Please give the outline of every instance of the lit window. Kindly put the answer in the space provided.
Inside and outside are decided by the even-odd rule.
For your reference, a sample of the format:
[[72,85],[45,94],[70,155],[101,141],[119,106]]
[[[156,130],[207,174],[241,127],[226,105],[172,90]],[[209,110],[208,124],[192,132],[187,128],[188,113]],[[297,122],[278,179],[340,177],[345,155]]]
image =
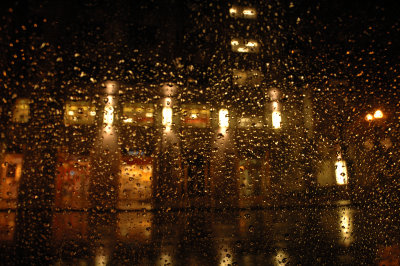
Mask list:
[[231,48],[233,52],[246,53],[258,53],[259,51],[259,46],[260,46],[258,42],[254,40],[250,40],[236,39],[236,38],[231,40]]
[[234,85],[245,86],[249,86],[253,87],[255,86],[259,86],[262,80],[263,76],[261,72],[257,70],[239,70],[235,69],[234,71],[233,69],[233,83]]
[[335,163],[335,173],[337,184],[342,185],[344,185],[348,183],[348,179],[346,162],[342,159],[341,153],[339,153],[337,157],[337,159]]
[[167,127],[170,127],[172,124],[172,108],[170,107],[164,107],[162,111],[162,124]]
[[196,105],[183,105],[182,108],[182,113],[181,117],[182,123],[185,126],[190,126],[194,127],[203,128],[208,127],[210,123],[210,110],[206,106]]
[[272,102],[272,126],[274,129],[278,129],[281,128],[281,118],[280,105],[277,101],[273,101],[275,102]]
[[220,109],[219,114],[219,125],[220,127],[225,128],[229,127],[229,113],[227,109]]
[[277,111],[273,111],[272,114],[272,125],[274,129],[278,129],[281,128],[281,112]]
[[30,100],[28,99],[18,99],[15,104],[13,110],[13,114],[12,121],[14,122],[21,123],[25,123],[29,121],[30,115],[30,106],[29,108]]
[[137,103],[139,104],[127,104],[123,105],[123,118],[124,116],[123,122],[125,123],[129,123],[140,126],[149,125],[153,124],[154,122],[154,106],[151,104],[141,104]]
[[73,102],[74,101],[69,101],[65,106],[64,123],[67,125],[74,125],[93,124],[95,120],[96,110],[95,112],[95,107],[88,102],[83,101]]
[[254,8],[237,6],[234,6],[229,9],[229,11],[230,17],[235,18],[239,18],[254,19],[257,17],[257,13],[255,9]]
[[263,125],[262,121],[260,118],[256,117],[243,117],[239,119],[238,127],[241,128],[261,128]]

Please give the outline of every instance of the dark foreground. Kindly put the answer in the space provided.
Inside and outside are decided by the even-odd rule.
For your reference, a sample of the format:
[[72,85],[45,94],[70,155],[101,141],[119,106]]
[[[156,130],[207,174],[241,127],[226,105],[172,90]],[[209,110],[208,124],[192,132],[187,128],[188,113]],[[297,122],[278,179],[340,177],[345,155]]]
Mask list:
[[398,208],[387,206],[352,206],[345,202],[341,202],[336,206],[300,207],[273,208],[260,210],[189,210],[137,211],[106,213],[84,212],[21,212],[9,211],[0,213],[0,235],[1,239],[0,260],[3,265],[24,264],[51,265],[295,265],[357,265],[361,264],[390,265],[399,265],[400,245],[400,218]]

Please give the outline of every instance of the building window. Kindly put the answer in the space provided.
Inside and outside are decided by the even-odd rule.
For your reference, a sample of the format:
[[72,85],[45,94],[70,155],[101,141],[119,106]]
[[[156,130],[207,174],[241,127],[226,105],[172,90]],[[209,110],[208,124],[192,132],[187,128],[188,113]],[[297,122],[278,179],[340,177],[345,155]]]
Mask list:
[[132,156],[124,158],[124,159],[120,169],[121,177],[120,175],[119,194],[119,198],[118,207],[122,209],[133,209],[150,208],[152,193],[153,162],[151,157],[139,156]]
[[243,160],[239,161],[239,170],[240,192],[240,196],[253,196],[260,195],[262,190],[262,161],[254,159]]
[[88,207],[88,193],[90,170],[89,161],[87,157],[81,157],[64,154],[60,154],[58,158],[59,166],[57,169],[56,186],[56,194],[55,203],[58,208],[67,208],[80,209]]
[[260,44],[256,41],[254,40],[247,40],[239,38],[235,38],[231,40],[231,48],[233,52],[244,53],[258,53],[259,51]]
[[257,18],[257,12],[255,8],[249,7],[236,6],[232,6],[229,10],[230,17],[235,18],[255,19]]
[[183,127],[184,126],[203,128],[208,127],[210,124],[210,110],[206,106],[198,105],[183,105],[182,108],[181,119]]
[[242,70],[234,69],[233,72],[233,84],[239,86],[249,86],[254,87],[259,86],[262,80],[263,76],[261,72],[257,70]]
[[123,118],[124,116],[123,122],[129,124],[131,124],[139,126],[152,125],[154,122],[154,106],[151,104],[127,104],[123,106]]
[[238,126],[240,128],[261,128],[263,125],[262,119],[257,117],[242,117],[239,119]]
[[29,103],[30,105],[30,100],[28,99],[17,99],[17,100],[14,106],[13,111],[12,121],[14,122],[21,123],[25,123],[29,121],[30,115],[30,108]]
[[75,125],[92,124],[94,123],[96,114],[95,107],[88,102],[81,101],[77,102],[74,102],[70,101],[65,105],[64,122],[67,125]]

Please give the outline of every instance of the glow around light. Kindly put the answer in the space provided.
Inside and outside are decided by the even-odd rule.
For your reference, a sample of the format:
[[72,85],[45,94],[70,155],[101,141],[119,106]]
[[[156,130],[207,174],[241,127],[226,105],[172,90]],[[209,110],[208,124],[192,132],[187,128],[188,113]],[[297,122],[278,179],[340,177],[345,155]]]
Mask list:
[[231,43],[232,47],[233,46],[239,45],[239,42],[236,40],[232,40]]
[[219,126],[223,128],[228,128],[229,126],[229,113],[227,109],[220,109],[219,112]]
[[163,107],[162,114],[162,122],[163,126],[170,127],[172,124],[172,108],[170,107]]
[[343,160],[341,155],[340,152],[335,163],[335,172],[336,180],[337,184],[341,185],[345,185],[348,184],[348,178],[346,162]]
[[376,110],[374,114],[374,118],[380,119],[378,118],[383,118],[383,112],[380,110]]
[[235,8],[230,8],[229,10],[230,14],[234,15],[235,14],[237,13],[237,9]]
[[365,118],[367,121],[372,121],[374,117],[370,114],[367,114]]
[[281,128],[281,112],[279,111],[273,111],[272,114],[272,126],[274,129],[278,129]]

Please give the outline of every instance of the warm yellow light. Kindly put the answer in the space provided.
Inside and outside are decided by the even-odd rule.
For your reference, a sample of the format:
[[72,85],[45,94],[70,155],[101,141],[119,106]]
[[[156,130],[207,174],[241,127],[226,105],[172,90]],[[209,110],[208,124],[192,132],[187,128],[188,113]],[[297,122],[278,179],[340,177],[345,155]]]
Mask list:
[[235,8],[230,8],[229,10],[230,14],[234,15],[235,14],[237,13],[237,9]]
[[232,40],[231,43],[232,47],[233,46],[239,45],[239,42],[236,40]]
[[126,123],[132,123],[133,121],[133,119],[131,118],[126,118],[128,119],[124,119],[123,122]]
[[96,112],[94,111],[90,111],[90,116],[95,116],[96,114]]
[[164,107],[162,111],[162,124],[167,127],[170,127],[172,124],[172,108],[170,107]]
[[373,116],[371,114],[367,114],[365,118],[367,121],[372,121],[373,120]]
[[242,53],[248,52],[248,48],[246,47],[240,47],[236,50],[239,52],[243,52]]
[[109,125],[111,125],[113,123],[114,113],[114,107],[110,105],[106,105],[104,110],[104,114],[103,123]]
[[376,110],[374,114],[374,118],[379,118],[377,119],[382,118],[383,118],[383,112],[380,110]]
[[74,115],[74,111],[70,111],[72,110],[68,111],[68,115],[73,116]]
[[229,127],[229,113],[227,109],[220,109],[219,112],[219,126],[223,128],[225,128]]
[[148,112],[144,115],[149,118],[153,117],[153,113],[149,112]]
[[245,9],[244,11],[243,9],[243,14],[246,16],[254,16],[255,14],[254,10],[249,9]]
[[257,42],[253,42],[251,41],[247,43],[246,46],[249,47],[256,47],[258,45]]
[[272,114],[272,125],[274,129],[278,129],[281,128],[281,112],[279,111],[273,111]]
[[337,184],[342,185],[344,185],[348,183],[348,178],[346,162],[343,160],[341,155],[340,152],[335,163],[335,173]]

